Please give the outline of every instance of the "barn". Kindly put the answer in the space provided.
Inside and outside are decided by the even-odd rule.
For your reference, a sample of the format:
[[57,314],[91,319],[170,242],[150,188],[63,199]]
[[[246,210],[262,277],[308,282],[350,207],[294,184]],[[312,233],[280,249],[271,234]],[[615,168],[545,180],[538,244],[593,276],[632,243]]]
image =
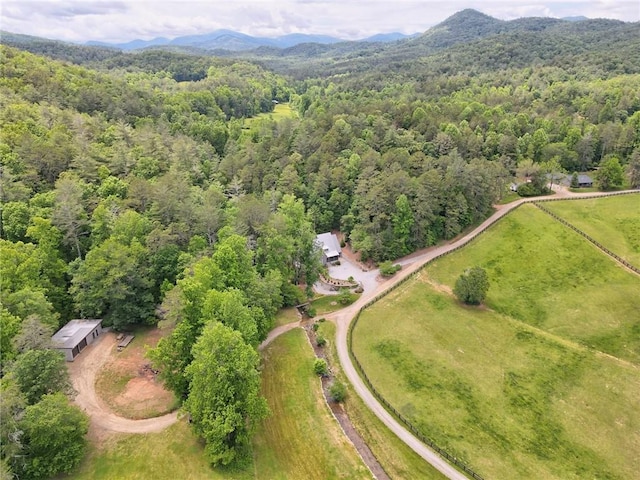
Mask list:
[[101,319],[75,319],[70,321],[52,336],[52,340],[54,348],[63,352],[67,361],[73,361],[76,356],[88,345],[94,342],[103,332]]

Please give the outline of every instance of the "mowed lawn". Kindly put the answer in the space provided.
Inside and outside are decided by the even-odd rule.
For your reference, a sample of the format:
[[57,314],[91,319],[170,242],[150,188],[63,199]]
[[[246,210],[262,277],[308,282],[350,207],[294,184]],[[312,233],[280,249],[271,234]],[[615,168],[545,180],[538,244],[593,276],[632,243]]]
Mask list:
[[250,462],[246,465],[230,469],[210,467],[204,456],[203,446],[193,433],[188,423],[183,419],[162,432],[146,434],[117,434],[101,439],[99,448],[94,447],[82,464],[79,470],[70,477],[76,480],[172,480],[179,479],[202,480],[250,480],[254,478],[254,470]]
[[637,479],[640,465],[640,369],[636,366],[593,351],[486,308],[463,307],[443,288],[434,286],[424,271],[362,313],[353,335],[354,351],[372,382],[388,401],[426,435],[458,457],[487,479]]
[[636,267],[640,268],[640,191],[639,193],[594,199],[585,199],[570,201],[563,201],[546,202],[542,205],[552,211],[593,238],[606,247]]
[[263,351],[264,367],[262,374],[262,393],[267,398],[272,415],[262,423],[254,440],[254,458],[256,478],[265,480],[286,479],[324,480],[335,479],[370,479],[372,476],[330,412],[323,398],[319,379],[313,372],[314,355],[302,329],[295,329],[279,337]]
[[523,205],[464,248],[427,266],[425,270],[435,283],[442,284],[452,288],[460,274],[469,267],[480,266],[486,269],[491,282],[486,303],[492,309],[546,331],[640,365],[640,276],[629,272],[578,234],[532,205]]

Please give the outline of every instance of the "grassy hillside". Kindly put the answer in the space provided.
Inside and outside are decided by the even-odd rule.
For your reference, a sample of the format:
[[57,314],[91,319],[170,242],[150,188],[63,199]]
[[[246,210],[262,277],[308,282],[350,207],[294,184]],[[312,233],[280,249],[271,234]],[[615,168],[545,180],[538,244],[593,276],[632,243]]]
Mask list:
[[640,372],[637,367],[596,353],[566,340],[489,310],[464,308],[448,293],[430,284],[426,272],[364,312],[354,332],[354,350],[376,388],[426,435],[466,462],[485,478],[534,479],[633,478],[640,467],[637,451],[640,445],[640,406],[636,400],[640,394]]
[[[583,238],[531,205],[523,206],[466,247],[431,264],[403,286],[363,312],[353,334],[354,352],[374,385],[390,403],[426,435],[487,478],[509,478],[528,479],[635,478],[640,467],[640,404],[640,332],[637,313],[640,309],[640,278],[621,268]],[[492,281],[485,307],[463,307],[450,292],[457,278],[468,266],[484,266]],[[605,210],[615,208],[607,203]]]
[[640,194],[638,195],[626,195],[597,199],[587,199],[575,201],[546,202],[544,206],[581,230],[632,264],[640,268]]
[[640,278],[629,273],[580,236],[532,205],[523,205],[467,247],[427,267],[426,271],[433,280],[452,288],[459,275],[467,268],[478,265],[486,269],[491,283],[486,302],[494,310],[556,335],[594,348],[611,355],[640,364],[640,329],[637,316],[640,309]]
[[256,478],[263,479],[358,479],[371,478],[371,474],[359,457],[354,447],[348,440],[326,406],[321,392],[319,379],[313,372],[314,356],[302,330],[296,329],[281,336],[264,351],[265,367],[263,371],[263,393],[268,400],[271,416],[264,421],[254,440],[254,457]]

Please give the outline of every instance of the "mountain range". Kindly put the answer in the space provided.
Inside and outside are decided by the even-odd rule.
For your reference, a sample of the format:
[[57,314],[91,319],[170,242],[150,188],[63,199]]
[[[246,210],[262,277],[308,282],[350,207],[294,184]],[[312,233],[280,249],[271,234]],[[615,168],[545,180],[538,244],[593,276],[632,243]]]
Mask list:
[[[222,29],[206,34],[198,35],[182,36],[172,39],[160,37],[149,40],[143,40],[139,39],[124,43],[110,43],[91,41],[84,45],[116,48],[126,51],[137,50],[152,47],[190,47],[202,50],[218,50],[237,51],[252,50],[260,47],[287,48],[306,43],[312,43],[328,45],[347,41],[342,39],[325,35],[317,35],[296,33],[272,38],[264,37],[257,37],[230,30]],[[411,37],[416,35],[407,35],[397,32],[378,34],[357,41],[360,42],[391,42]]]

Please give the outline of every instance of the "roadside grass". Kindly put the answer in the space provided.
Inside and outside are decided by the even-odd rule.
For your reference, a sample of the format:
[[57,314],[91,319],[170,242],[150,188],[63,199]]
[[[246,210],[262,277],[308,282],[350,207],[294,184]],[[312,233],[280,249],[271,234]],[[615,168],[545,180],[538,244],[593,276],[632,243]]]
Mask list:
[[493,310],[557,335],[640,365],[640,325],[637,320],[640,309],[640,277],[630,273],[574,231],[566,227],[532,205],[522,205],[467,246],[431,264],[424,270],[437,283],[453,287],[457,278],[469,267],[478,266],[486,269],[490,282],[486,303]]
[[550,202],[544,203],[544,207],[552,211],[599,242],[606,247],[635,266],[640,268],[640,193],[600,198]]
[[286,308],[280,309],[276,315],[274,326],[274,328],[291,323],[300,321],[299,320],[298,314],[294,306]]
[[162,480],[189,479],[194,480],[248,480],[254,478],[253,467],[250,463],[238,469],[212,468],[205,460],[203,446],[191,430],[186,420],[181,420],[162,432],[146,434],[117,434],[105,440],[99,448],[93,447],[87,457],[72,477],[76,480],[145,480],[149,479]]
[[424,434],[486,478],[535,479],[636,478],[640,467],[640,402],[640,370],[635,366],[598,353],[485,308],[462,307],[450,294],[437,290],[424,271],[362,313],[353,335],[354,350],[371,381],[387,400]]
[[516,201],[523,197],[521,197],[515,192],[510,191],[502,197],[496,204],[503,205]]
[[372,478],[370,473],[330,412],[323,398],[319,379],[313,372],[314,356],[302,329],[295,329],[280,336],[263,351],[262,393],[267,398],[271,414],[259,427],[254,439],[254,465],[257,479],[305,479],[311,480]]
[[356,301],[362,294],[350,293],[349,296],[349,302],[345,304],[340,303],[338,295],[326,295],[318,296],[311,301],[311,307],[315,308],[317,317],[318,316],[331,313],[346,307]]
[[348,394],[343,404],[351,422],[370,449],[387,474],[393,479],[407,479],[442,480],[446,478],[407,446],[376,417],[353,390],[340,368],[335,346],[336,326],[332,321],[319,322],[318,333],[329,341],[325,349],[333,372],[347,387]]

